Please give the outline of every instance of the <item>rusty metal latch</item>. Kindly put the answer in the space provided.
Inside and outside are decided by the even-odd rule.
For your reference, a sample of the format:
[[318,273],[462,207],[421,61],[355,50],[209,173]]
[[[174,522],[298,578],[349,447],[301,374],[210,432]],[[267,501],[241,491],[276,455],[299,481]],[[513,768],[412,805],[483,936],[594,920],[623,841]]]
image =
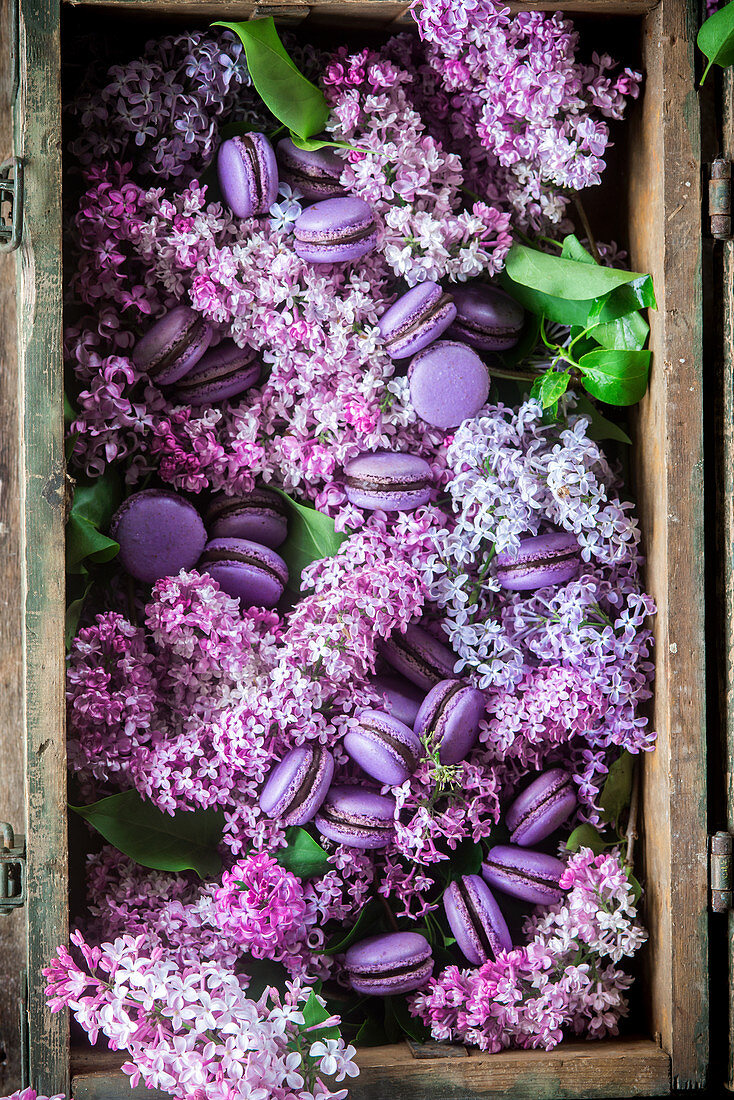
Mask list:
[[0,822],[0,914],[4,914],[24,905],[26,898],[26,860],[25,840],[23,836],[16,837],[12,826],[5,822]]
[[731,239],[732,235],[731,186],[732,162],[722,157],[718,157],[710,164],[709,187],[709,211],[711,236],[715,239],[722,240]]
[[712,911],[718,913],[725,913],[732,909],[732,887],[733,883],[732,866],[732,835],[726,832],[720,831],[709,837],[710,906]]
[[19,247],[22,232],[23,210],[23,165],[19,158],[11,157],[0,164],[0,252],[11,252]]

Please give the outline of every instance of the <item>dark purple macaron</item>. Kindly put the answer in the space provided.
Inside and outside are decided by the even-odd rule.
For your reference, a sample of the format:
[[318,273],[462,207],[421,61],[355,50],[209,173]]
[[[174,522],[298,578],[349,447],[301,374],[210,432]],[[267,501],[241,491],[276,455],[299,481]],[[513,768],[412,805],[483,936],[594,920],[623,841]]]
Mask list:
[[571,775],[562,768],[554,768],[536,778],[513,802],[506,812],[505,821],[511,832],[510,842],[525,847],[538,843],[555,831],[577,807],[576,786]]
[[355,944],[347,950],[344,961],[354,992],[378,996],[388,996],[406,993],[419,988],[427,982],[434,970],[430,944],[419,932],[397,932],[370,937]]
[[434,636],[418,625],[411,623],[403,634],[395,630],[389,639],[378,642],[378,650],[383,658],[395,669],[419,687],[427,691],[441,681],[451,678],[457,658],[451,650]]
[[293,749],[272,769],[259,798],[259,806],[268,817],[278,819],[286,826],[301,826],[310,821],[323,803],[332,781],[334,772],[334,759],[330,752],[318,744],[311,743]]
[[274,151],[267,137],[263,133],[252,132],[225,140],[219,148],[217,158],[217,170],[220,187],[224,201],[236,216],[242,218],[266,214],[276,201],[278,190],[278,169]]
[[514,347],[518,341],[524,322],[524,311],[521,305],[502,290],[482,284],[471,284],[455,288],[454,294],[457,313],[450,335],[480,350],[503,351]]
[[403,677],[386,673],[377,674],[372,680],[370,685],[382,698],[382,709],[393,717],[412,729],[425,694],[415,685]]
[[438,338],[451,323],[456,315],[456,309],[451,294],[446,293],[437,282],[427,281],[412,288],[392,305],[379,320],[378,327],[384,341],[385,350],[391,358],[398,359],[413,355]]
[[315,818],[315,824],[321,834],[337,843],[360,849],[378,849],[387,846],[393,838],[395,803],[394,799],[360,787],[335,785],[330,788],[325,800]]
[[381,509],[385,511],[409,511],[426,504],[430,500],[433,477],[429,464],[418,456],[402,453],[381,451],[361,455],[351,460],[344,469],[346,495],[348,500],[357,507],[369,510]]
[[356,197],[342,197],[318,202],[304,211],[295,222],[295,252],[302,259],[313,264],[347,262],[360,258],[372,250],[377,242],[377,229],[372,210],[366,202]]
[[255,488],[248,493],[235,496],[219,495],[213,498],[206,514],[206,521],[210,538],[234,538],[247,540],[276,549],[285,541],[288,531],[287,507],[279,494],[264,488]]
[[182,378],[201,358],[208,347],[213,334],[210,326],[201,315],[189,307],[182,305],[174,308],[158,319],[137,343],[132,354],[132,361],[137,369],[148,376],[157,385],[168,385]]
[[581,564],[581,552],[576,538],[571,532],[553,532],[527,538],[521,540],[519,550],[502,550],[495,559],[495,577],[504,588],[513,591],[525,591],[567,582],[578,574]]
[[478,413],[488,398],[490,385],[489,372],[479,356],[468,345],[444,339],[431,344],[412,359],[408,370],[411,403],[417,414],[428,424],[443,429],[455,427]]
[[196,364],[175,386],[175,397],[182,402],[196,407],[225,400],[244,392],[256,383],[260,376],[261,364],[256,352],[250,348],[241,348],[233,341],[227,340],[208,350]]
[[561,875],[565,869],[564,863],[553,856],[533,850],[511,845],[497,845],[490,849],[481,869],[482,877],[492,886],[523,901],[540,904],[552,904],[562,899],[564,892],[559,885]]
[[492,958],[496,958],[499,952],[512,950],[512,941],[506,922],[498,904],[489,887],[479,875],[465,875],[449,885],[444,894],[443,901],[446,916],[459,948],[470,963],[479,965]]
[[120,544],[119,561],[128,573],[140,581],[152,583],[164,577],[178,574],[182,569],[187,570],[195,566],[207,541],[205,527],[195,507],[175,492],[157,489],[147,489],[132,495],[125,500],[113,517],[108,534]]
[[207,572],[220,586],[223,591],[240,600],[243,607],[257,606],[271,608],[276,605],[282,596],[288,580],[288,569],[286,563],[273,549],[248,540],[235,538],[215,538],[207,543],[199,563],[200,570]]
[[280,169],[280,175],[291,187],[298,188],[307,202],[322,200],[347,195],[347,190],[339,182],[345,166],[345,161],[334,148],[325,147],[312,151],[303,150],[296,146],[289,137],[280,140],[276,146],[276,154]]
[[379,711],[367,710],[360,713],[358,726],[349,729],[344,739],[344,747],[349,756],[368,774],[383,784],[396,785],[402,784],[416,769],[422,754],[420,740],[412,730],[394,717]]
[[484,693],[457,679],[448,679],[436,684],[429,692],[419,710],[414,727],[416,734],[428,743],[430,750],[438,748],[440,763],[447,765],[456,764],[467,756],[476,742],[479,730],[479,722],[485,712],[486,702]]

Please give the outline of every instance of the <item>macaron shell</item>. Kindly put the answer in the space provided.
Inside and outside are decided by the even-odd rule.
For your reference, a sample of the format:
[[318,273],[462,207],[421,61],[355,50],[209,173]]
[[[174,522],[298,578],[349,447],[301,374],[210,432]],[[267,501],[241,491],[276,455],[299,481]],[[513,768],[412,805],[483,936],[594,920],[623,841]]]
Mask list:
[[450,295],[445,294],[439,283],[427,281],[412,288],[392,305],[380,319],[378,328],[385,342],[385,349],[391,358],[398,359],[413,355],[427,346],[446,330],[456,316],[456,308]]
[[394,632],[389,639],[378,642],[377,648],[382,657],[397,671],[423,690],[428,691],[437,683],[452,677],[457,658],[449,648],[417,624],[410,624],[404,633]]
[[164,490],[150,489],[134,494],[123,503],[111,521],[109,533],[120,545],[118,561],[130,575],[143,582],[152,583],[166,576],[176,575],[182,570],[189,570],[196,565],[206,542],[206,534],[203,522],[194,506],[178,494]]
[[353,975],[349,977],[353,991],[364,995],[381,996],[393,996],[417,990],[426,984],[433,973],[434,963],[432,959],[428,959],[404,975],[381,978],[364,975]]
[[490,849],[481,870],[482,876],[489,885],[522,900],[538,904],[551,904],[562,899],[564,892],[558,884],[566,865],[554,857],[531,849],[508,845],[499,845]]
[[377,229],[372,210],[366,202],[353,196],[329,199],[316,203],[305,210],[296,221],[294,227],[294,248],[297,255],[307,263],[331,263],[352,261],[366,254],[377,245]]
[[[260,808],[271,818],[280,818],[286,826],[302,826],[313,818],[323,802],[331,785],[334,773],[334,758],[328,751],[318,746],[302,746],[291,751],[271,771],[259,799]],[[300,804],[288,812],[289,808],[300,794]],[[311,774],[311,788],[307,793],[302,789],[308,781]]]
[[348,463],[344,469],[345,491],[348,500],[357,507],[372,510],[396,511],[411,510],[428,503],[431,497],[433,476],[430,465],[419,456],[398,452],[378,451],[357,456]]
[[344,739],[344,747],[349,756],[369,775],[383,784],[400,785],[412,775],[422,754],[422,745],[413,730],[389,715],[376,711],[367,710],[359,715],[359,726],[350,728]]
[[[288,567],[281,557],[272,549],[244,539],[212,539],[206,545],[199,567],[217,581],[223,591],[240,600],[243,607],[274,607],[282,596],[288,580]],[[211,554],[216,554],[218,560],[210,560]]]
[[394,799],[362,788],[333,785],[329,791],[325,800],[315,818],[316,827],[323,835],[337,843],[366,850],[378,849],[387,846],[393,838],[395,803]]
[[254,489],[251,493],[230,497],[219,495],[213,499],[206,517],[210,538],[236,538],[248,540],[275,549],[284,542],[288,533],[288,521],[280,496],[266,489]]
[[288,138],[283,138],[276,144],[276,155],[280,168],[281,178],[299,189],[307,203],[347,195],[347,190],[338,182],[345,167],[345,162],[334,149],[326,147],[315,151],[301,150]]
[[415,721],[415,731],[421,739],[432,730],[439,749],[439,760],[446,765],[456,764],[464,759],[475,745],[479,730],[479,722],[485,713],[486,699],[482,692],[463,682],[451,679],[439,683],[430,690],[421,707]]
[[448,335],[481,350],[499,351],[508,350],[517,344],[524,324],[524,311],[521,305],[501,289],[481,284],[470,285],[456,288],[455,295],[457,317]]
[[353,945],[345,954],[344,963],[355,991],[373,995],[393,995],[417,989],[427,981],[434,969],[429,942],[420,933],[408,932],[398,932],[369,937]]
[[230,340],[208,350],[179,383],[175,391],[176,397],[183,402],[195,407],[225,400],[244,392],[258,382],[261,371],[261,364],[253,350],[240,348]]
[[225,203],[237,217],[246,218],[256,215],[266,214],[277,198],[278,186],[278,170],[275,154],[270,143],[264,134],[254,132],[228,139],[220,146],[217,157],[217,169],[220,187]]
[[[502,912],[488,885],[477,875],[462,876],[462,883],[477,918],[482,924],[484,943],[476,928],[462,893],[462,887],[459,882],[452,882],[444,894],[444,907],[449,924],[457,941],[457,945],[469,962],[479,965],[491,957],[496,957],[500,951],[511,951],[512,940]],[[485,946],[488,941],[490,952]]]
[[403,677],[385,673],[375,676],[371,682],[371,687],[380,694],[381,698],[380,708],[404,724],[412,729],[425,694],[418,687]]
[[581,566],[581,552],[576,537],[568,532],[552,532],[522,539],[517,553],[507,550],[500,552],[495,560],[495,576],[503,587],[511,591],[525,591],[556,584],[566,583],[577,575]]
[[525,791],[518,796],[506,812],[505,821],[511,832],[510,842],[522,846],[531,846],[543,840],[558,828],[577,807],[576,787],[571,776],[562,769],[553,769],[534,780]]
[[408,372],[411,402],[417,414],[428,424],[443,429],[456,427],[466,419],[475,416],[487,401],[490,385],[489,372],[475,351],[466,345],[452,341],[436,341],[412,359]]
[[[136,344],[132,353],[132,360],[138,370],[148,375],[154,384],[164,386],[174,383],[186,375],[206,352],[213,335],[213,330],[200,314],[186,305],[175,307],[158,319]],[[159,360],[167,360],[162,368],[159,364]]]

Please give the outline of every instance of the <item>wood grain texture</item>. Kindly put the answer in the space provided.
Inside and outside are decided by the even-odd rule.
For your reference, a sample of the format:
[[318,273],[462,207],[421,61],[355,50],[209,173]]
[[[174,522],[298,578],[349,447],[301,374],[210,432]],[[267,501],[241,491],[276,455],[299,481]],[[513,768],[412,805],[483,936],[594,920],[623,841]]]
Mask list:
[[[487,1056],[473,1050],[467,1058],[415,1060],[405,1044],[365,1049],[359,1053],[360,1076],[349,1082],[351,1100],[500,1100],[537,1100],[541,1097],[583,1097],[587,1100],[606,1097],[660,1096],[668,1093],[670,1085],[670,1064],[667,1055],[651,1040],[631,1038],[620,1040],[565,1044],[553,1051],[509,1051]],[[92,1050],[76,1054],[72,1071],[72,1087],[75,1100],[145,1100],[163,1100],[163,1094],[143,1089],[131,1090],[128,1079],[119,1072],[121,1056]]]
[[650,933],[645,984],[653,1033],[672,1056],[673,1087],[690,1088],[704,1083],[708,1060],[705,680],[704,676],[704,620],[700,154],[699,116],[694,77],[697,4],[684,0],[664,0],[644,23],[643,63],[646,74],[644,101],[631,134],[632,152],[629,200],[632,268],[653,274],[659,309],[650,316],[653,359],[650,390],[636,412],[635,482],[647,558],[646,585],[659,605],[655,623],[656,686],[653,721],[658,734],[657,750],[646,758],[643,777],[644,873],[647,890],[646,918]]
[[57,0],[20,0],[20,84],[16,118],[16,148],[25,165],[25,218],[18,273],[22,431],[21,438],[21,515],[23,546],[26,766],[28,873],[27,919],[30,1051],[30,1085],[46,1095],[68,1092],[68,1028],[64,1012],[51,1015],[45,1001],[41,970],[68,936],[68,890],[66,820],[66,760],[64,714],[64,525],[63,376],[61,346],[60,10]]
[[[0,261],[0,774],[2,781],[0,800],[0,819],[9,821],[20,832],[25,828],[22,678],[22,624],[19,479],[19,425],[16,316],[15,303],[15,264],[13,255],[1,255]],[[25,964],[25,924],[23,911],[17,910],[0,922],[0,1094],[10,1094],[21,1085],[19,1027],[20,974]],[[11,154],[13,146],[12,117],[12,75],[10,65],[0,67],[0,160]],[[0,57],[10,57],[10,0],[0,0]]]

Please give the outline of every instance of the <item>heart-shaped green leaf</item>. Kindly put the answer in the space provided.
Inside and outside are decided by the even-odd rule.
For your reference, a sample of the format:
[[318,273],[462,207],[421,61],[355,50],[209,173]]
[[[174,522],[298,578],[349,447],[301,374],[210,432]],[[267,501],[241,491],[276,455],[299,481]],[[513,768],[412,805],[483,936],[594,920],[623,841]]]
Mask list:
[[577,852],[583,847],[590,848],[596,856],[599,854],[608,846],[595,828],[591,824],[585,823],[580,825],[572,832],[567,841],[566,848],[572,852]]
[[298,827],[291,827],[286,831],[287,845],[276,852],[276,859],[285,869],[302,878],[308,878],[317,877],[329,870],[331,866],[328,861],[328,854],[305,829]]
[[592,396],[611,405],[624,406],[635,404],[644,396],[647,386],[651,355],[651,351],[623,351],[599,349],[581,356],[578,362],[578,366],[582,374],[584,387]]
[[69,573],[86,573],[85,562],[101,563],[111,560],[119,550],[119,544],[101,532],[107,527],[121,500],[121,490],[119,477],[114,471],[108,471],[105,475],[89,483],[76,485],[72,504],[66,526],[66,568]]
[[248,68],[254,87],[274,116],[300,138],[307,139],[323,131],[329,115],[329,108],[322,91],[298,70],[284,48],[277,32],[273,18],[269,17],[243,22],[217,22],[212,25],[224,27],[238,35],[244,46]]
[[723,68],[731,66],[734,62],[734,5],[729,3],[704,21],[698,33],[697,40],[698,47],[709,60],[701,80],[702,85],[712,65],[715,64]]
[[70,806],[72,810],[90,823],[113,846],[143,866],[154,869],[173,872],[195,870],[201,877],[216,876],[221,870],[221,859],[216,848],[222,837],[224,819],[223,812],[209,809],[192,812],[180,812],[172,816],[160,811],[151,803],[142,799],[136,790],[129,790],[106,798],[87,806]]
[[524,245],[514,244],[508,252],[505,268],[507,275],[514,283],[563,300],[586,301],[603,298],[621,286],[639,284],[639,292],[645,298],[641,305],[656,306],[651,279],[649,275],[615,269],[563,256],[551,255]]
[[288,566],[289,572],[289,587],[299,592],[302,570],[313,561],[334,555],[345,540],[346,535],[335,530],[334,520],[313,508],[304,505],[296,501],[281,489],[274,489],[287,503],[291,513],[289,519],[288,536],[285,542],[278,550]]
[[634,757],[625,750],[611,766],[599,799],[603,820],[613,824],[617,823],[630,802],[632,786],[634,762]]

